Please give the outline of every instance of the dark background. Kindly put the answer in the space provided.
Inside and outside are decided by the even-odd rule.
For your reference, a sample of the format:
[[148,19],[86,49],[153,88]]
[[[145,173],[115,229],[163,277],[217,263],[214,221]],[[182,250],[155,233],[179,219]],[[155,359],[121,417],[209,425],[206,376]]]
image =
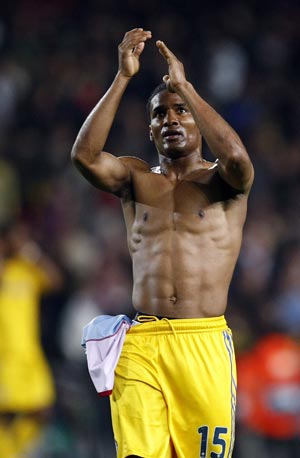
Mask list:
[[[211,0],[207,3],[183,1],[91,1],[54,0],[47,1],[10,1],[1,7],[0,34],[0,224],[22,217],[30,226],[36,240],[64,271],[64,291],[44,298],[42,305],[42,341],[55,376],[57,391],[57,402],[54,419],[48,429],[39,458],[111,458],[114,454],[107,399],[99,400],[87,373],[85,356],[80,344],[82,326],[99,313],[131,313],[131,267],[127,251],[125,231],[119,201],[92,188],[76,171],[70,161],[70,151],[82,122],[110,84],[117,70],[117,47],[126,31],[136,27],[152,30],[153,39],[147,43],[141,58],[141,69],[128,87],[105,149],[117,155],[136,155],[156,165],[158,155],[149,141],[145,105],[149,94],[168,70],[155,45],[155,39],[163,39],[184,63],[187,76],[202,96],[212,104],[239,133],[254,163],[256,176],[249,203],[249,215],[245,226],[243,246],[230,291],[227,319],[234,332],[237,354],[250,350],[268,334],[275,332],[291,336],[299,343],[300,315],[300,139],[299,77],[300,15],[299,2],[286,0],[240,2]],[[237,458],[246,458],[251,434],[243,431],[243,445],[237,428]],[[280,458],[297,456],[288,451],[288,441],[279,441]],[[255,458],[267,458],[269,452],[263,450]]]

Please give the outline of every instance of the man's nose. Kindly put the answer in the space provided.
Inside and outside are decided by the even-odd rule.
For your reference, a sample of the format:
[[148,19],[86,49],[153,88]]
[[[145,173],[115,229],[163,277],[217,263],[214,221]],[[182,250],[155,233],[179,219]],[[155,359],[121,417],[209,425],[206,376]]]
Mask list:
[[168,110],[166,113],[164,121],[164,126],[178,125],[178,121],[176,113],[175,114],[174,110]]

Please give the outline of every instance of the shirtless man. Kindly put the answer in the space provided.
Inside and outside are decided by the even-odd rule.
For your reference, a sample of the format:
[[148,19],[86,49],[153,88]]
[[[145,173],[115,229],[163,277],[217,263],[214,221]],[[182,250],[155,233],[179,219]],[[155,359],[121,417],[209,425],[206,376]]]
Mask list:
[[[138,28],[126,33],[119,47],[119,69],[111,86],[84,122],[72,150],[73,161],[85,177],[94,185],[104,191],[115,194],[121,199],[127,229],[129,249],[133,265],[133,304],[140,324],[131,328],[127,334],[121,356],[115,373],[115,384],[111,400],[113,424],[119,458],[131,457],[154,458],[231,457],[233,447],[236,382],[234,353],[231,334],[224,317],[229,287],[240,249],[247,207],[247,200],[254,176],[253,167],[244,146],[236,133],[219,114],[200,97],[186,77],[183,65],[162,41],[156,41],[156,46],[168,65],[168,74],[163,77],[164,85],[157,88],[149,99],[150,139],[155,144],[159,157],[159,166],[152,169],[147,163],[137,157],[116,157],[103,151],[104,146],[123,94],[132,77],[139,71],[139,60],[146,43],[151,37],[151,32]],[[217,161],[209,162],[202,157],[201,146],[202,135]]]

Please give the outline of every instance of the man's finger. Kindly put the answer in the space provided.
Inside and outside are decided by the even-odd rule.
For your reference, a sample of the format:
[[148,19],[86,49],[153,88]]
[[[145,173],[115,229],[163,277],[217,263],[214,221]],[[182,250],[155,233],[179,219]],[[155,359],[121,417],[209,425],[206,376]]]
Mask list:
[[139,57],[141,54],[144,48],[145,44],[145,42],[143,41],[139,42],[133,49],[133,54],[134,54]]
[[173,87],[171,83],[170,76],[168,75],[164,75],[163,78],[163,80],[166,85],[168,91],[173,93],[176,92]]
[[134,29],[131,31],[126,33],[123,40],[121,44],[122,47],[127,48],[133,48],[141,42],[145,42],[149,39],[153,37],[151,31],[143,31],[143,29]]
[[174,58],[176,57],[170,50],[163,41],[158,40],[157,39],[156,44],[160,52],[167,60],[174,57]]

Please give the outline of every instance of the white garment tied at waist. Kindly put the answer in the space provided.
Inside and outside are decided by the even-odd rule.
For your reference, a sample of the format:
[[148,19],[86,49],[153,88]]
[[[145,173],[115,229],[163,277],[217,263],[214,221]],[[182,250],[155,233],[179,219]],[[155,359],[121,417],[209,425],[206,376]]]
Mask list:
[[109,315],[99,315],[89,322],[83,329],[83,333],[81,345],[85,348],[86,352],[88,368],[92,381],[97,391],[100,396],[109,396],[112,392],[114,381],[114,374],[122,349],[126,334],[134,322],[128,316],[124,315],[111,316]]

